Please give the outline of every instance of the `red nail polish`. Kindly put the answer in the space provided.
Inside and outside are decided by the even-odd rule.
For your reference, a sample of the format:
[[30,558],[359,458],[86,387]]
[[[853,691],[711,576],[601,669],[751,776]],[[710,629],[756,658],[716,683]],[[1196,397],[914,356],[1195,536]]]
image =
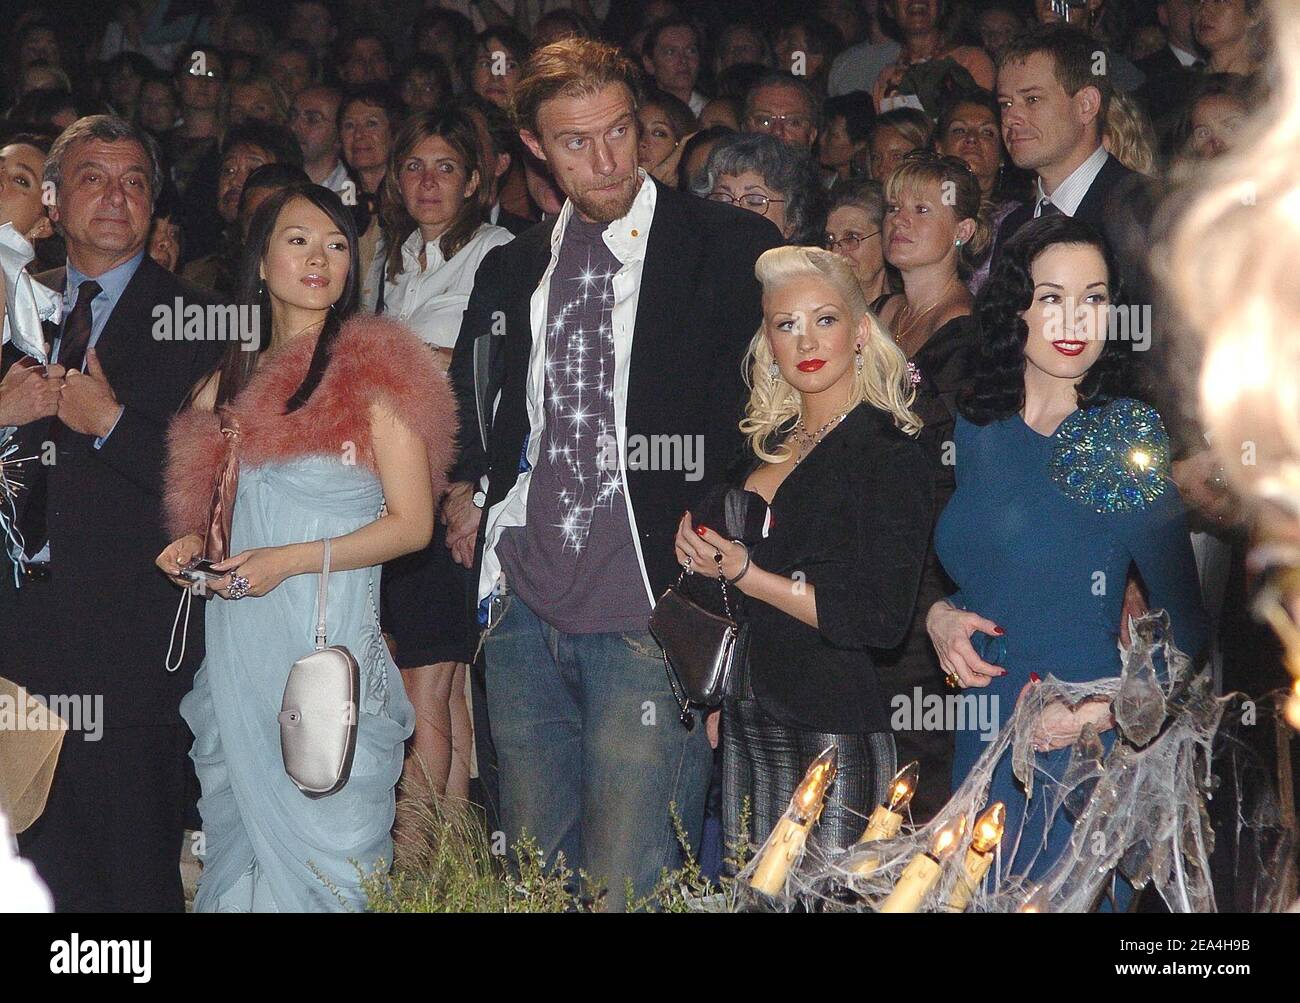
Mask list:
[[707,533],[707,527],[703,525],[698,525],[695,530],[697,534],[702,537]]
[[1031,682],[1041,682],[1041,677],[1035,672],[1031,672],[1030,677]]
[[1001,636],[1005,634],[1005,631],[1002,627],[995,625],[994,630],[994,635]]

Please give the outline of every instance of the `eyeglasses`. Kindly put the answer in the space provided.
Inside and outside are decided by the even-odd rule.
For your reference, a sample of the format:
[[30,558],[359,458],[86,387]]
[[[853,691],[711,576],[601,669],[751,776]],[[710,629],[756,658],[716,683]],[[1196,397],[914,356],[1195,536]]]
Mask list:
[[842,249],[849,252],[855,251],[863,241],[878,234],[882,231],[878,230],[870,233],[860,234],[851,231],[846,233],[838,239],[832,234],[826,234],[823,244],[826,250],[835,251]]
[[711,193],[706,197],[710,200],[738,205],[765,216],[771,203],[782,204],[787,200],[774,198],[757,193],[748,193],[738,196],[734,196],[722,189]]
[[754,113],[749,116],[749,120],[753,128],[765,132],[787,125],[792,129],[801,131],[809,129],[812,125],[811,118],[800,115],[780,115],[761,113]]

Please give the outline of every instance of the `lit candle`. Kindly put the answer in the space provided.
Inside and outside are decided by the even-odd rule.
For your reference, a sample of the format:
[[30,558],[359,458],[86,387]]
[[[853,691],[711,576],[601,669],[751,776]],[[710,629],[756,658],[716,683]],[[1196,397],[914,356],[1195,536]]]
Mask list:
[[1035,886],[1027,896],[1021,906],[1016,911],[1020,913],[1046,913],[1050,911],[1049,904],[1049,897],[1044,886]]
[[[870,816],[867,827],[858,842],[858,846],[879,840],[892,838],[897,834],[904,820],[903,813],[914,795],[919,778],[919,762],[912,761],[899,770],[890,783],[887,803],[878,805]],[[881,860],[878,854],[868,853],[849,867],[852,872],[864,876],[874,872],[880,865]]]
[[958,875],[947,904],[948,912],[961,912],[965,910],[992,863],[995,850],[1001,839],[1005,828],[1005,804],[998,802],[988,808],[977,820],[971,842],[964,857],[962,869]]
[[904,869],[891,893],[880,905],[878,911],[889,913],[914,913],[937,882],[947,859],[955,850],[965,830],[965,815],[957,817],[938,830],[928,851],[915,856]]
[[802,853],[810,830],[821,815],[826,791],[836,774],[837,758],[835,746],[831,746],[822,752],[813,762],[795,791],[787,810],[779,820],[761,849],[753,872],[749,880],[752,887],[770,896],[778,895],[783,891],[788,873]]

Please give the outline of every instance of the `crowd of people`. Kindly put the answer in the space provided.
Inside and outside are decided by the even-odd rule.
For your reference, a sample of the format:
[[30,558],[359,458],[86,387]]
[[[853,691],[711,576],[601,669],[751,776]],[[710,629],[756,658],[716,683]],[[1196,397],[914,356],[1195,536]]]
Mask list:
[[[390,24],[364,3],[292,0],[274,21],[244,4],[125,0],[89,40],[36,12],[14,23],[0,144],[0,237],[49,295],[43,331],[7,316],[0,421],[35,463],[17,500],[0,604],[0,673],[37,694],[103,694],[103,740],[65,742],[44,813],[19,840],[63,910],[180,910],[182,832],[204,833],[197,910],[318,911],[362,904],[363,871],[392,858],[397,791],[473,800],[511,848],[526,834],[546,858],[585,874],[603,909],[634,905],[681,854],[675,821],[712,874],[738,845],[763,843],[816,754],[834,745],[840,768],[816,833],[827,847],[849,847],[902,764],[920,762],[913,819],[934,815],[986,748],[983,714],[934,721],[917,708],[961,696],[984,701],[994,728],[1042,677],[1086,681],[1119,673],[1116,643],[1140,610],[1167,609],[1178,646],[1223,668],[1222,637],[1241,615],[1242,514],[1206,438],[1174,338],[1181,322],[1151,263],[1166,197],[1235,144],[1267,90],[1268,26],[1261,0],[1158,0],[1144,22],[1119,1],[821,0],[795,12],[773,3],[424,3]],[[330,568],[329,639],[355,653],[360,669],[355,760],[339,792],[307,799],[284,770],[278,716],[288,668],[312,646],[322,562]],[[719,608],[721,576],[748,631],[720,705],[681,712],[650,613],[685,569],[696,601]],[[1022,835],[1012,867],[1041,874],[1069,839],[1069,819],[1026,799],[1006,762],[993,786]],[[1059,774],[1083,728],[1115,740],[1109,705],[1055,706],[1035,739],[1043,771]],[[172,304],[250,309],[252,341],[150,336]],[[175,606],[194,558],[216,562],[197,604]],[[179,672],[163,671],[186,627]]]

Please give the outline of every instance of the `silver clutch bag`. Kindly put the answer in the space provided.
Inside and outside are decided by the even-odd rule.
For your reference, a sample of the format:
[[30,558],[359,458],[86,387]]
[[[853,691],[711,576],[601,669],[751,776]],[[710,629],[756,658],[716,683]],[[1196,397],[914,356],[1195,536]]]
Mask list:
[[340,790],[348,781],[356,748],[360,675],[358,661],[344,645],[327,646],[326,621],[327,592],[330,561],[330,540],[326,538],[318,594],[315,650],[295,662],[291,668],[284,692],[279,720],[282,757],[286,773],[306,796],[313,799],[325,797]]

